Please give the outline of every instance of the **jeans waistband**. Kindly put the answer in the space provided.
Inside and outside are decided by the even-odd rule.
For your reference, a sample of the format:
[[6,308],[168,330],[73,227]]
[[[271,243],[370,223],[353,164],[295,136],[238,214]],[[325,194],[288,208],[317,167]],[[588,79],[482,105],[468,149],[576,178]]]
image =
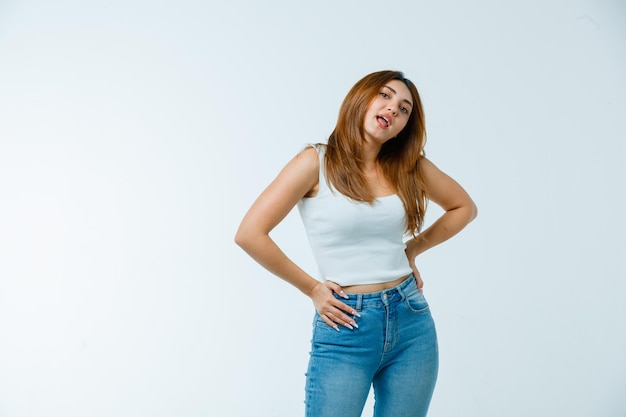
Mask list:
[[369,293],[365,293],[347,294],[348,299],[340,298],[340,300],[360,311],[365,306],[387,305],[394,302],[404,300],[406,293],[411,290],[417,290],[417,286],[413,274],[411,274],[402,282],[396,286],[379,292]]

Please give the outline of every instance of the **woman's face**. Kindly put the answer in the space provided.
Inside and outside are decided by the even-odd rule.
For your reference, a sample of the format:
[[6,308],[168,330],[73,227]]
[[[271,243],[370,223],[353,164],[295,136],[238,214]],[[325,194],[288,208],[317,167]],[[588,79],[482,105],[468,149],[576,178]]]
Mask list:
[[382,87],[377,95],[370,104],[365,114],[364,123],[365,141],[370,141],[381,145],[388,140],[397,136],[407,124],[413,107],[412,97],[410,91],[404,82],[397,80],[391,80]]

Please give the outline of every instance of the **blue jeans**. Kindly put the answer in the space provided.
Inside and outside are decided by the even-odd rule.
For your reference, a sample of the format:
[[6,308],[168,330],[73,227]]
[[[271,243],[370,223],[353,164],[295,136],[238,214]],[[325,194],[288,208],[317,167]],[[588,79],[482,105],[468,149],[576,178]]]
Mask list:
[[355,309],[361,316],[354,318],[359,327],[351,330],[342,326],[339,332],[327,325],[316,312],[313,325],[312,346],[306,381],[306,417],[360,417],[372,384],[375,396],[374,417],[421,417],[426,416],[436,381],[438,369],[438,352],[436,332],[427,301],[417,289],[415,279],[411,276],[398,286],[378,293],[349,294],[349,300],[339,299]]

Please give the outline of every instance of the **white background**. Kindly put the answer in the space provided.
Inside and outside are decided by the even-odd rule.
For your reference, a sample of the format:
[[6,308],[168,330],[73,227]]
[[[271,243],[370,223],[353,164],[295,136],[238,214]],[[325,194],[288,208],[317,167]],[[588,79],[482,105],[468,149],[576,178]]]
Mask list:
[[[0,1],[0,415],[4,417],[100,416],[302,416],[312,305],[304,295],[260,268],[233,243],[234,233],[247,208],[283,165],[308,142],[325,141],[335,124],[338,107],[351,85],[367,73],[382,69],[400,69],[419,87],[427,114],[429,158],[464,185],[479,205],[479,218],[456,238],[422,255],[419,262],[440,337],[441,371],[429,416],[517,416],[626,417],[626,231],[624,187],[626,176],[626,4],[621,0],[479,1],[235,1]],[[313,274],[316,270],[296,211],[272,235],[289,255]],[[429,223],[440,213],[430,206]]]

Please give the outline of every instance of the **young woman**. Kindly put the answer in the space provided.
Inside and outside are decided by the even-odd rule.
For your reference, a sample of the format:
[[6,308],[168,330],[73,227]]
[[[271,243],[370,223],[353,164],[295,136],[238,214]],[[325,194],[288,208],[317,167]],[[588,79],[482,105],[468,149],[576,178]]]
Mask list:
[[[375,394],[374,415],[378,417],[426,416],[437,376],[438,354],[435,327],[422,291],[423,283],[415,262],[418,255],[453,236],[477,216],[476,206],[465,190],[424,156],[425,135],[424,114],[417,89],[400,71],[380,71],[366,76],[354,85],[341,106],[337,124],[327,143],[308,147],[291,160],[252,205],[237,231],[235,241],[260,264],[310,297],[316,310],[306,385],[306,415],[310,417],[360,417],[371,386]],[[320,272],[318,280],[292,262],[269,236],[270,232],[297,204]],[[426,229],[422,230],[427,200],[441,206],[445,213]]]

